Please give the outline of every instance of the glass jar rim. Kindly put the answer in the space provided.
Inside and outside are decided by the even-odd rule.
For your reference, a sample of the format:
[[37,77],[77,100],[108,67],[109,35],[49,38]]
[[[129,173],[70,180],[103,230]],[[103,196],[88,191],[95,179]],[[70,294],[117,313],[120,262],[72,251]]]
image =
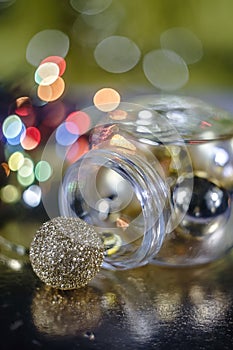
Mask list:
[[153,110],[162,115],[175,127],[186,143],[204,142],[219,139],[225,139],[233,136],[233,115],[227,111],[214,106],[194,97],[174,95],[155,95],[144,95],[135,97],[129,100],[135,102]]

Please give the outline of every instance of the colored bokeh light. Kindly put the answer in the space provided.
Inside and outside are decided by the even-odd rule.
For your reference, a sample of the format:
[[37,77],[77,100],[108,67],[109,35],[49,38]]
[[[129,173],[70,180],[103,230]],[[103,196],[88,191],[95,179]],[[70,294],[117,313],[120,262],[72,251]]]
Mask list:
[[8,139],[13,139],[17,137],[22,131],[23,124],[20,118],[16,115],[9,115],[4,121],[2,127],[2,131],[4,136]]
[[10,175],[10,168],[8,164],[4,162],[3,163],[2,161],[1,166],[3,169],[7,177]]
[[59,56],[48,56],[42,60],[36,70],[34,75],[35,81],[38,85],[36,94],[38,98],[37,104],[40,105],[42,101],[46,102],[53,102],[59,99],[62,95],[65,89],[65,83],[62,77],[60,77],[64,74],[66,67],[66,63],[63,57]]
[[46,106],[48,102],[43,100],[39,98],[38,93],[38,84],[36,84],[31,88],[30,93],[30,94],[32,97],[33,106],[36,108],[37,107],[42,107]]
[[40,161],[36,164],[35,169],[35,173],[36,179],[40,182],[44,182],[48,180],[52,175],[52,169],[50,165],[47,161]]
[[24,187],[30,186],[33,182],[34,182],[35,178],[34,172],[33,171],[30,175],[26,176],[21,176],[18,172],[17,177],[17,179],[20,185]]
[[22,134],[25,130],[26,129],[20,118],[20,117],[15,114],[11,115],[9,115],[4,121],[2,127],[2,132],[5,137],[7,140],[8,144],[15,146],[19,144],[20,142],[20,138]]
[[31,150],[36,148],[40,143],[41,139],[41,135],[39,130],[35,127],[28,127],[25,132],[21,135],[21,140],[20,140],[22,147],[26,150]]
[[32,185],[24,191],[22,196],[25,203],[30,207],[36,207],[40,204],[41,200],[41,190],[39,186],[37,185]]
[[43,63],[51,62],[57,64],[59,68],[59,76],[62,76],[64,73],[66,69],[66,62],[64,58],[59,56],[51,56],[47,57],[41,61],[40,65],[45,64]]
[[[61,124],[60,124],[56,130],[56,134],[55,135],[57,143],[63,146],[68,146],[72,144],[77,140],[79,136],[77,126],[72,122],[65,122]],[[68,126],[71,131],[72,129],[72,132],[71,133],[68,129]],[[75,131],[76,129],[76,133]]]
[[0,190],[0,196],[2,201],[9,204],[13,204],[19,201],[20,197],[20,192],[16,186],[9,184],[5,186]]
[[37,91],[38,97],[43,101],[49,102],[54,101],[61,97],[65,89],[65,83],[62,77],[58,77],[56,81],[52,84],[47,86],[43,85],[39,85]]
[[20,152],[17,151],[12,154],[11,155],[8,160],[8,163],[10,170],[14,171],[18,171],[24,163],[24,155]]
[[8,137],[7,140],[8,144],[12,145],[13,146],[19,145],[20,143],[21,136],[22,136],[26,129],[25,125],[23,123],[22,126],[21,130],[17,136],[13,138]]
[[26,96],[24,96],[16,99],[14,105],[14,113],[21,117],[26,117],[32,114],[32,110],[33,110],[30,98]]
[[52,55],[56,55],[61,57],[65,57],[69,50],[69,37],[61,31],[52,29],[47,29],[42,31],[41,31],[34,35],[29,42],[27,47],[26,54],[26,58],[29,63],[37,67],[43,59],[47,57]]
[[64,124],[68,132],[72,134],[77,135],[78,135],[79,137],[80,133],[78,126],[75,122],[71,121],[69,121],[65,120]]
[[104,112],[108,112],[112,111],[118,107],[120,103],[121,97],[120,99],[120,94],[115,90],[111,88],[103,88],[96,92],[95,96],[94,94],[93,102],[96,107],[97,108],[102,111]]
[[73,129],[74,131],[77,129],[79,135],[86,133],[89,128],[91,124],[91,121],[89,116],[87,113],[80,111],[75,111],[71,113],[70,113],[66,119],[66,127],[68,131],[72,133],[77,133],[72,131]]
[[56,63],[50,62],[46,62],[41,64],[40,64],[35,73],[35,82],[38,84],[46,86],[53,84],[57,79],[59,75],[60,70],[58,65]]
[[109,118],[113,120],[122,120],[126,119],[128,114],[127,112],[123,110],[118,109],[116,110],[115,110],[109,113]]
[[66,160],[71,164],[75,162],[83,155],[87,152],[89,151],[89,145],[88,141],[85,136],[81,136],[69,149],[66,155]]
[[33,173],[34,169],[34,165],[33,161],[29,158],[24,157],[23,163],[19,169],[18,170],[18,175],[23,178],[27,178],[28,177]]

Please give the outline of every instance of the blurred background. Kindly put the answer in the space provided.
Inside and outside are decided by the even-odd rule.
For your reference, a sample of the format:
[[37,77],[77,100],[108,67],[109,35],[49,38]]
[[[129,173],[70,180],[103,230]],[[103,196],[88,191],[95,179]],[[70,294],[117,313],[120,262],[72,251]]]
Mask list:
[[[1,46],[0,65],[0,210],[1,239],[3,246],[7,249],[8,240],[27,247],[35,230],[48,217],[42,202],[43,191],[53,193],[52,202],[57,214],[57,189],[53,189],[56,174],[63,161],[68,144],[63,141],[70,140],[62,122],[78,116],[81,109],[93,105],[93,97],[98,90],[106,87],[118,90],[122,101],[145,94],[174,94],[198,97],[217,106],[233,112],[233,25],[231,17],[233,6],[232,0],[217,1],[147,0],[143,1],[109,0],[68,0],[56,1],[0,0],[0,42]],[[88,148],[85,137],[72,136],[72,151],[65,157],[68,166],[77,160]],[[43,160],[44,146],[50,144],[50,161]],[[90,128],[89,121],[83,116],[82,122]]]
[[[192,349],[230,349],[232,345],[233,302],[232,265],[232,254],[212,265],[188,270],[172,270],[149,266],[128,272],[112,274],[104,273],[85,290],[66,293],[48,290],[35,277],[26,263],[29,244],[35,231],[48,217],[42,202],[42,192],[53,192],[52,204],[57,209],[57,193],[53,189],[55,175],[63,161],[67,145],[64,140],[69,139],[62,126],[64,121],[78,115],[80,110],[93,105],[93,97],[98,90],[106,87],[118,90],[122,101],[145,94],[172,94],[198,97],[233,113],[233,0],[37,0],[0,0],[0,257],[1,345],[5,349],[20,347],[33,349],[46,344],[47,348],[64,348],[77,349],[79,345],[83,348],[118,349],[125,343],[125,349],[173,348],[182,349],[192,345]],[[72,150],[67,158],[67,167],[74,162],[88,149],[85,137],[72,138]],[[50,155],[51,163],[43,157],[43,152],[48,143],[52,148]],[[82,115],[84,125],[88,124],[86,117]]]
[[[98,88],[106,85],[117,86],[127,91],[135,90],[140,93],[144,89],[151,89],[155,92],[164,86],[159,82],[152,84],[145,75],[145,57],[149,52],[163,48],[174,51],[183,58],[186,64],[181,65],[183,69],[187,68],[188,76],[185,82],[178,82],[176,88],[168,90],[178,90],[198,93],[199,90],[216,91],[229,90],[232,86],[233,62],[233,47],[232,43],[233,27],[231,15],[233,5],[230,0],[183,1],[179,0],[170,1],[148,0],[143,1],[110,0],[83,1],[73,0],[51,1],[3,0],[0,4],[1,17],[0,28],[1,55],[0,59],[1,73],[0,77],[2,85],[17,89],[24,94],[29,93],[35,84],[34,79],[35,66],[39,63],[41,57],[55,51],[66,59],[67,67],[64,77],[66,81],[66,95],[76,86],[94,85]],[[138,53],[125,43],[125,50],[120,47],[119,55],[121,62],[110,67],[108,62],[110,53],[106,43],[100,50],[99,56],[96,61],[96,49],[103,40],[113,36],[122,36],[127,38],[138,47]],[[39,37],[31,39],[37,34],[45,30],[58,30],[64,34],[57,35],[55,42],[51,44],[49,36],[45,35],[42,42],[49,45],[43,48]],[[115,41],[112,45],[118,47],[122,43]],[[41,51],[41,56],[35,51],[35,47]]]

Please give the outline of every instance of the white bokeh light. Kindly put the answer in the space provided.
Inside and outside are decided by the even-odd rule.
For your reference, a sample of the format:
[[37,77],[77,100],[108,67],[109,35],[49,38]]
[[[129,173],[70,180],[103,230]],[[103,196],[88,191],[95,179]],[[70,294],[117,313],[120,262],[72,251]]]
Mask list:
[[26,204],[31,207],[36,207],[40,204],[41,200],[41,190],[39,186],[35,185],[31,185],[30,187],[26,189],[23,193],[23,199]]
[[94,15],[102,12],[110,6],[112,2],[112,0],[70,0],[70,4],[74,10],[79,12],[83,14],[92,15]]
[[94,56],[97,63],[101,68],[109,72],[114,73],[123,73],[128,71],[135,67],[139,60],[141,55],[140,49],[138,47],[132,40],[126,37],[120,36],[111,36],[106,38],[98,44],[94,52]]
[[192,64],[198,62],[201,58],[203,54],[203,50],[201,41],[197,37],[193,32],[186,28],[178,27],[174,28],[171,28],[162,33],[160,38],[161,46],[164,49],[172,50],[182,57],[187,64]]
[[69,50],[69,38],[66,34],[61,31],[53,29],[45,30],[39,32],[32,37],[28,44],[26,52],[26,58],[28,62],[34,66],[38,66],[43,59],[49,56],[56,55],[64,58],[67,54]]
[[178,55],[174,51],[166,50],[159,49],[151,51],[144,56],[143,63],[143,70],[146,77],[150,82],[154,86],[162,90],[169,91],[176,90],[184,86],[187,82],[189,78],[189,71],[187,66],[184,60]]

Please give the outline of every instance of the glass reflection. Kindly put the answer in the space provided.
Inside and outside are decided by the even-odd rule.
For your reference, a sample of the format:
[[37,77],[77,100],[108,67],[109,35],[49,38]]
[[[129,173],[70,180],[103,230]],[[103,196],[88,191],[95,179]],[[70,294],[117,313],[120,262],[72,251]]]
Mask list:
[[69,291],[63,291],[54,289],[44,286],[37,290],[32,301],[31,308],[32,318],[35,326],[39,332],[51,336],[62,336],[84,334],[89,331],[93,331],[98,326],[102,316],[101,301],[101,296],[98,290],[88,286],[88,287],[77,290]]

